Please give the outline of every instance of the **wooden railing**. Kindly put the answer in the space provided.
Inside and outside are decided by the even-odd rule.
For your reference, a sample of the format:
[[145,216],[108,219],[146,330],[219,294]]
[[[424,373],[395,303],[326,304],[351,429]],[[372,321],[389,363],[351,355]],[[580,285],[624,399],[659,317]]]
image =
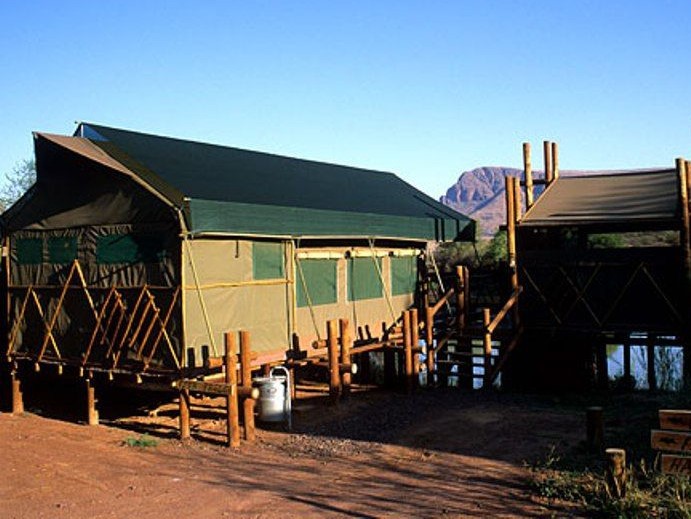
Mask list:
[[[484,368],[483,387],[488,388],[493,384],[510,353],[516,346],[522,330],[519,319],[518,312],[518,306],[519,297],[523,291],[522,286],[518,286],[497,314],[491,319],[490,308],[483,308],[483,342]],[[514,334],[509,343],[501,348],[500,354],[497,362],[492,365],[493,335],[501,323],[513,309],[513,328]]]

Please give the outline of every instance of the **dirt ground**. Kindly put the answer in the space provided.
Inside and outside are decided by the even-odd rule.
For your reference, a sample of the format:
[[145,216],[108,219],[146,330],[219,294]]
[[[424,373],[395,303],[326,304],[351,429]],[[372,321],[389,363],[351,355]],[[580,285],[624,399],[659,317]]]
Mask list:
[[[90,427],[65,419],[48,418],[45,411],[32,407],[22,416],[0,413],[0,463],[4,476],[0,485],[0,516],[5,518],[212,517],[501,517],[567,516],[569,511],[546,506],[532,498],[527,487],[528,471],[522,463],[542,457],[552,444],[566,449],[583,439],[583,414],[575,409],[565,409],[549,398],[451,390],[422,391],[412,396],[380,391],[357,394],[338,406],[329,406],[318,397],[298,401],[291,435],[277,428],[258,430],[258,441],[235,450],[221,446],[224,423],[212,400],[200,401],[193,408],[193,441],[183,444],[175,438],[177,422],[174,404],[162,405],[154,416],[142,411],[137,415],[105,417],[103,426]],[[157,445],[144,448],[128,446],[126,440],[140,438],[144,432],[156,439]]]

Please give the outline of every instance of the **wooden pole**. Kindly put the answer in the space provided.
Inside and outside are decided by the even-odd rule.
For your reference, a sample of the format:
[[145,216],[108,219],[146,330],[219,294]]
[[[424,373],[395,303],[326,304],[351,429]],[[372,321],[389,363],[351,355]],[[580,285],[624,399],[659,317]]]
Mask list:
[[595,451],[600,451],[603,444],[604,433],[603,408],[595,406],[586,409],[586,439],[588,447]]
[[413,381],[414,387],[417,387],[419,383],[420,363],[419,359],[420,355],[419,342],[420,344],[419,331],[419,320],[417,307],[410,310],[411,314],[411,335],[413,350]]
[[[683,258],[686,298],[687,302],[691,293],[691,227],[689,213],[689,177],[691,173],[688,162],[681,158],[676,158],[676,166],[678,175],[679,193],[679,203],[681,211],[681,222],[682,226],[681,230],[680,243]],[[691,327],[687,322],[683,339],[684,343],[683,358],[683,381],[684,387],[688,388],[691,384],[691,348],[689,342],[691,339]],[[688,311],[688,305],[686,309]]]
[[465,328],[466,322],[466,315],[467,311],[466,306],[467,302],[466,300],[465,279],[465,267],[460,265],[456,267],[457,284],[456,297],[456,320],[457,334],[459,341]]
[[490,385],[490,379],[492,367],[491,359],[492,349],[492,338],[491,333],[489,330],[489,326],[491,322],[490,312],[490,308],[482,308],[483,316],[483,331],[484,329],[483,338],[484,360],[484,364],[483,389],[489,389]]
[[328,356],[330,379],[329,390],[332,403],[338,403],[341,391],[341,385],[339,363],[338,338],[338,322],[335,320],[331,320],[327,322],[327,338]]
[[606,341],[602,338],[599,338],[596,342],[597,373],[598,375],[598,386],[603,390],[608,388],[609,382],[607,347]]
[[12,414],[16,415],[20,415],[24,413],[24,408],[23,393],[21,389],[21,382],[17,373],[15,369],[11,373],[12,404]]
[[470,272],[469,268],[465,267],[463,272],[464,276],[464,288],[465,296],[464,294],[465,302],[465,315],[464,317],[466,326],[469,322],[470,318],[469,319],[470,313]]
[[623,353],[624,373],[624,377],[626,389],[633,389],[634,385],[631,373],[631,346],[630,342],[627,337],[623,344]]
[[92,382],[90,378],[85,378],[86,385],[87,407],[87,424],[91,426],[98,425],[99,421],[99,416],[96,407],[95,389]]
[[435,358],[434,345],[434,335],[433,331],[434,323],[434,318],[433,309],[426,303],[425,310],[425,331],[426,353],[427,381],[427,387],[432,387],[434,383]]
[[546,186],[550,185],[554,179],[553,174],[551,156],[551,145],[550,141],[544,141],[543,144],[544,160],[545,178]]
[[[514,259],[511,270],[511,284],[512,292],[515,292],[519,287],[517,259],[517,234],[516,229],[521,219],[522,211],[520,184],[517,178],[513,178],[514,196],[514,241],[513,245],[514,249]],[[520,323],[519,304],[515,304],[513,307],[513,324],[516,329],[519,327]]]
[[[252,386],[251,350],[250,333],[244,330],[240,332],[240,351],[241,373],[241,384],[243,388],[251,390]],[[243,419],[245,435],[245,440],[250,441],[255,441],[256,437],[255,428],[255,416],[254,418],[256,400],[252,398],[245,398],[243,401]]]
[[509,267],[511,279],[511,287],[513,291],[518,285],[518,279],[516,269],[516,223],[515,219],[516,209],[516,203],[515,194],[516,190],[514,186],[516,179],[512,177],[505,177],[505,184],[506,210],[507,234],[507,247]]
[[523,145],[524,178],[526,193],[526,200],[527,208],[530,209],[534,203],[534,191],[533,176],[531,160],[531,146],[529,142],[525,142]]
[[225,376],[225,382],[230,386],[228,394],[226,398],[227,408],[227,442],[230,447],[239,447],[240,443],[239,410],[238,394],[237,387],[238,383],[237,364],[237,351],[236,338],[234,332],[226,332],[224,336],[225,356],[224,354]]
[[607,468],[606,481],[609,488],[614,497],[619,498],[624,497],[626,492],[625,484],[627,479],[626,470],[626,453],[624,449],[612,448],[606,449]]
[[190,431],[190,397],[189,390],[183,388],[179,393],[179,417],[180,439],[184,441],[189,440],[191,436]]
[[[341,343],[340,360],[341,364],[351,364],[352,362],[351,356],[352,338],[349,321],[348,319],[339,319],[340,343]],[[352,382],[352,374],[348,371],[341,374],[342,390],[343,397],[347,398],[350,395]]]
[[413,389],[413,361],[412,342],[411,319],[411,311],[403,311],[403,330],[404,354],[405,387],[408,393],[412,393]]
[[689,220],[689,204],[686,165],[685,159],[680,158],[676,158],[676,166],[678,175],[679,193],[679,202],[681,213],[682,226],[681,243],[685,272],[688,275],[691,271],[691,234]]
[[655,362],[655,338],[653,334],[649,333],[648,332],[646,341],[647,357],[647,377],[649,389],[651,391],[656,391],[657,387],[656,375]]
[[553,180],[557,180],[559,177],[559,169],[558,148],[558,144],[555,142],[551,142],[552,164],[552,174]]

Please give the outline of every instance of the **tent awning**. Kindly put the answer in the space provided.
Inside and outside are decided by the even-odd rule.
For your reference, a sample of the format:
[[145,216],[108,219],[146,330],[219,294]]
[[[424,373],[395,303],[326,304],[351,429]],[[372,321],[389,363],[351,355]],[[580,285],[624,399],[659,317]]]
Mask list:
[[676,222],[679,218],[678,195],[678,178],[675,170],[656,170],[581,177],[562,177],[549,186],[519,223],[521,227],[542,226],[643,224],[648,223]]

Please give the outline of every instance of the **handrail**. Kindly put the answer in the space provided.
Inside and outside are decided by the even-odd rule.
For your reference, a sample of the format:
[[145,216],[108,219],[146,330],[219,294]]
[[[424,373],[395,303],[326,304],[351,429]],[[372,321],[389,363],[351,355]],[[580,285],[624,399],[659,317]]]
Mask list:
[[443,305],[454,295],[455,291],[455,290],[452,286],[447,293],[443,295],[441,299],[432,307],[432,312],[434,316],[437,312],[438,312],[442,305]]
[[498,312],[494,318],[487,327],[487,330],[491,335],[494,331],[503,319],[517,302],[519,296],[523,290],[523,286],[518,286],[499,312]]

